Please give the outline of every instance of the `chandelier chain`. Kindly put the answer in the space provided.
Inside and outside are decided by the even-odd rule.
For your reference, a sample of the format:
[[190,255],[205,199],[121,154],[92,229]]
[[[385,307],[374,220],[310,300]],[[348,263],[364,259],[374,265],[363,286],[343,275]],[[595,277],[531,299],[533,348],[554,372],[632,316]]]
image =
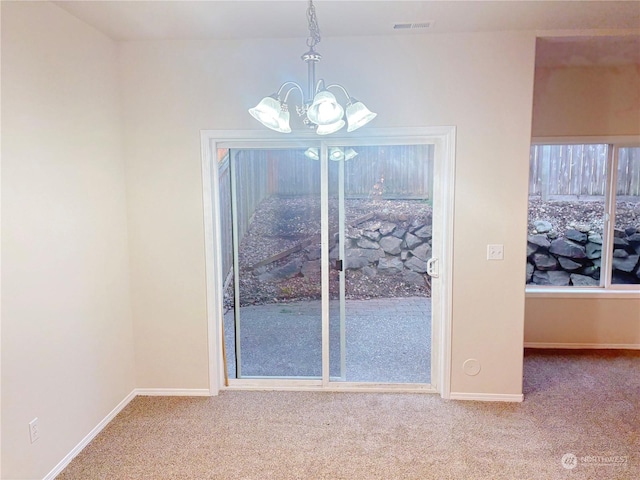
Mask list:
[[317,19],[314,5],[312,0],[309,0],[309,6],[307,12],[308,22],[309,36],[307,40],[307,46],[313,49],[321,40],[320,32]]

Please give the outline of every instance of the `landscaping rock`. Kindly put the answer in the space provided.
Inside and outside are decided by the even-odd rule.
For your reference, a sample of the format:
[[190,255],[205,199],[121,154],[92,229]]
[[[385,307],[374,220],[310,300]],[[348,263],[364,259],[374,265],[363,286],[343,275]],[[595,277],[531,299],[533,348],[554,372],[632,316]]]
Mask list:
[[548,275],[549,280],[551,285],[556,286],[568,286],[570,279],[570,273],[560,270],[556,271],[550,271],[546,272]]
[[396,229],[396,225],[387,221],[380,226],[379,231],[384,237],[384,235],[388,235],[391,233]]
[[390,257],[381,258],[378,263],[378,273],[383,274],[392,274],[401,273],[403,270],[403,262],[397,257],[394,256]]
[[592,277],[598,280],[599,280],[600,275],[599,274],[599,267],[592,265],[593,266],[588,266],[582,269],[580,273],[583,275]]
[[553,270],[557,268],[558,263],[555,257],[546,253],[537,253],[533,255],[533,262],[537,270],[542,270],[544,271],[549,270]]
[[416,236],[410,233],[407,233],[404,239],[406,244],[407,249],[411,250],[415,248],[421,244],[422,240]]
[[630,255],[626,258],[620,258],[614,257],[612,263],[614,269],[620,271],[625,272],[629,272],[629,273],[634,271],[638,263],[640,256],[638,255]]
[[376,231],[382,226],[382,222],[375,220],[369,220],[359,225],[363,228],[370,231]]
[[426,225],[413,232],[415,236],[427,240],[432,238],[432,228],[430,225]]
[[563,238],[559,238],[551,242],[551,246],[549,250],[551,253],[562,256],[577,259],[586,258],[585,247],[569,240]]
[[614,240],[614,246],[617,247],[627,247],[629,246],[629,242],[623,238],[615,237]]
[[548,249],[552,243],[548,240],[547,235],[535,234],[537,235],[529,235],[528,238],[528,242],[539,247],[545,248]]
[[422,273],[427,273],[427,262],[422,260],[417,257],[413,256],[404,262],[405,267],[415,272]]
[[526,282],[530,284],[535,268],[531,263],[527,262],[526,269]]
[[[345,230],[345,236],[347,239],[358,240],[362,237],[363,231],[359,229],[353,228],[348,228],[346,229]],[[335,238],[337,242],[339,238],[339,233],[336,233]]]
[[593,286],[598,286],[600,282],[589,276],[574,273],[570,275],[571,284],[578,287]]
[[347,249],[345,253],[345,269],[355,269],[362,268],[377,261],[384,253],[379,250],[354,248],[356,249]]
[[630,244],[640,244],[640,233],[632,233],[634,234],[630,234],[626,239]]
[[583,265],[579,263],[574,261],[569,258],[560,256],[559,258],[558,256],[558,261],[562,269],[569,271],[574,271],[580,269]]
[[428,261],[431,257],[431,247],[426,243],[425,243],[410,251],[412,254],[420,259],[424,261]]
[[357,246],[361,248],[368,249],[376,249],[381,248],[379,244],[366,238],[361,237],[357,242]]
[[591,243],[602,245],[603,241],[602,236],[599,234],[589,234],[588,237],[588,241]]
[[530,243],[527,243],[527,251],[526,256],[529,257],[538,250],[539,247]]
[[[380,232],[376,231],[365,230],[364,232],[363,230],[363,236],[375,242],[379,240],[381,236]],[[367,247],[362,247],[365,248]]]
[[393,236],[387,236],[380,239],[379,244],[380,248],[381,248],[387,253],[393,255],[397,255],[401,253],[401,248],[402,240]]
[[551,285],[550,279],[547,271],[542,271],[536,270],[533,274],[532,279],[532,283],[536,285]]
[[626,258],[630,255],[629,254],[626,250],[622,249],[615,249],[613,253],[613,257],[618,258]]
[[420,229],[425,226],[424,222],[417,218],[413,219],[409,227],[409,231],[413,233],[414,232]]
[[534,222],[534,226],[535,230],[539,233],[546,233],[551,231],[552,227],[551,223],[547,221],[543,220],[537,220],[535,221]]
[[600,258],[602,253],[602,244],[592,243],[590,242],[586,244],[586,257],[589,259],[593,259]]
[[583,244],[587,242],[587,234],[579,231],[576,229],[570,229],[565,232],[565,236],[566,238],[575,242]]
[[406,229],[398,227],[392,233],[393,236],[399,238],[403,238],[407,231]]

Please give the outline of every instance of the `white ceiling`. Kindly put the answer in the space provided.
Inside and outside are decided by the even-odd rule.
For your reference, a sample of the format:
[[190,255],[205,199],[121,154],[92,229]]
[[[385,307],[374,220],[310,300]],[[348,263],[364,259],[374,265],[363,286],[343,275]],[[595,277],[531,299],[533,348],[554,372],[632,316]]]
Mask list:
[[[603,1],[571,0],[567,1],[517,0],[508,1],[462,0],[436,1],[368,0],[314,0],[321,36],[397,35],[516,30],[626,30],[626,36],[617,37],[558,37],[538,40],[537,64],[543,66],[564,66],[640,64],[640,0],[624,1],[607,0]],[[304,38],[308,36],[306,13],[307,0],[287,0],[133,1],[86,1],[54,1],[57,5],[116,40],[212,39],[271,38]],[[415,30],[393,30],[394,23],[432,22],[431,28]],[[635,30],[635,35],[628,35],[629,30]]]
[[[321,33],[325,36],[406,34],[406,31],[393,31],[394,23],[435,21],[430,33],[470,32],[499,30],[621,29],[640,29],[640,1],[539,1],[477,1],[327,0],[315,0],[315,5]],[[237,0],[229,1],[55,1],[57,5],[116,40],[171,39],[205,39],[307,37],[306,0],[273,1],[269,0],[255,1]]]

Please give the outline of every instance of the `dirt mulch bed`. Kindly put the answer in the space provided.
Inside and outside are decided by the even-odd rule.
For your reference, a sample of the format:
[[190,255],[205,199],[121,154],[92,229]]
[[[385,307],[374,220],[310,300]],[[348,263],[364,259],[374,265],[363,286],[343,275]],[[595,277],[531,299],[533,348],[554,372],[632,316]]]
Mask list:
[[[281,197],[273,196],[264,200],[257,208],[247,233],[243,237],[239,250],[240,278],[240,296],[242,305],[249,305],[317,299],[321,299],[321,287],[320,270],[280,281],[261,282],[256,275],[265,270],[280,266],[297,258],[308,259],[320,246],[319,236],[321,232],[320,219],[321,210],[319,197]],[[396,221],[408,218],[431,222],[432,208],[427,202],[419,200],[387,200],[375,198],[345,200],[346,225],[350,225],[358,219],[372,215],[372,219]],[[345,291],[347,299],[362,299],[385,297],[430,296],[430,285],[418,286],[407,283],[402,279],[402,275],[377,275],[373,280],[358,270],[348,270],[346,274]],[[309,238],[314,240],[311,244],[261,269],[253,269],[255,265],[276,254],[296,247]],[[338,201],[329,201],[329,221],[331,235],[337,237],[338,225]],[[334,299],[339,297],[339,271],[330,269],[330,297]],[[233,282],[229,283],[225,297],[225,304],[231,305]]]
[[[562,235],[569,229],[583,226],[588,228],[591,232],[602,234],[604,226],[604,219],[605,205],[603,201],[544,201],[532,198],[529,202],[529,211],[528,222],[529,233],[533,233],[534,228],[533,223],[537,220],[545,220],[550,222],[552,226],[551,234]],[[615,229],[623,230],[629,227],[640,228],[640,202],[618,201],[616,207]]]

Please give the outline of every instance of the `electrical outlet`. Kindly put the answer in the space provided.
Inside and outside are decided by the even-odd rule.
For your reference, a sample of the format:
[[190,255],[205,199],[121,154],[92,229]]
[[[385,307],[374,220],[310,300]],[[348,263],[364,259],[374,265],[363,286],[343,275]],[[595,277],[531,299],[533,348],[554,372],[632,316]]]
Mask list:
[[38,419],[36,416],[29,424],[30,440],[32,444],[40,438]]
[[501,244],[491,244],[487,246],[487,260],[504,260],[504,246]]

